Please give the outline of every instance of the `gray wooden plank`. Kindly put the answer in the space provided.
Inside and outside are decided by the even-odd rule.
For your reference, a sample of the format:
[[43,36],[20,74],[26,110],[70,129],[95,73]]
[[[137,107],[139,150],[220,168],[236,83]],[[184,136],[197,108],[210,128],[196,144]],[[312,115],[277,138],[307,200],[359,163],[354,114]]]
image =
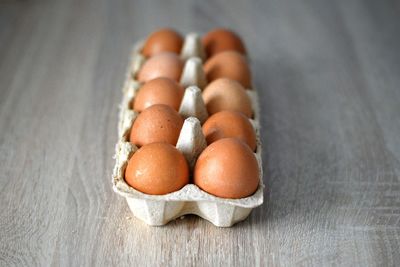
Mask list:
[[[0,265],[64,265],[93,265],[244,266],[249,265],[294,266],[395,266],[400,260],[400,160],[400,91],[399,16],[399,4],[394,1],[235,1],[184,1],[103,1],[7,1],[1,5],[0,21],[3,26],[0,30],[0,225]],[[220,229],[194,216],[172,222],[164,227],[149,227],[132,217],[124,200],[112,192],[110,180],[116,136],[117,109],[130,48],[134,41],[160,26],[172,26],[184,32],[195,31],[205,32],[216,26],[232,27],[243,36],[250,52],[255,81],[261,99],[267,203],[254,211],[247,220],[230,229]]]

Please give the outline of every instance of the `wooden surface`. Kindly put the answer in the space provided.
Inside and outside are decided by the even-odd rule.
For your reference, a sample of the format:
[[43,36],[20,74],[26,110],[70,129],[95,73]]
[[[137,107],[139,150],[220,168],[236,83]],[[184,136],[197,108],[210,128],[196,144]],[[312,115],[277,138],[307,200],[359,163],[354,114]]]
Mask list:
[[[47,0],[15,1],[5,0],[0,2],[0,266],[88,266],[142,266],[146,265],[173,266],[258,266],[331,266],[394,266],[400,264],[400,29],[400,3],[393,1],[232,1],[227,2],[177,1],[54,1]],[[117,111],[129,53],[132,43],[158,27],[167,25],[177,28],[183,32],[196,31],[204,32],[216,26],[230,26],[244,37],[252,59],[255,81],[261,98],[264,153],[265,181],[268,187],[265,204],[254,211],[246,221],[228,229],[218,228],[192,215],[159,228],[149,227],[132,217],[124,199],[113,193],[111,185],[114,145],[117,139]]]

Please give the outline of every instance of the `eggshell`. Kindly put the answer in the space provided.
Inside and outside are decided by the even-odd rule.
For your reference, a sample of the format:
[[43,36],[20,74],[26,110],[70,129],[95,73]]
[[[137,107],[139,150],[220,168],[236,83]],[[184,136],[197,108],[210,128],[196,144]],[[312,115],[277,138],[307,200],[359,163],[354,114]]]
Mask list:
[[159,53],[166,52],[173,52],[179,54],[182,48],[183,44],[183,38],[179,33],[172,29],[164,28],[152,33],[147,39],[144,45],[142,50],[142,54],[147,57],[153,56]]
[[183,68],[184,64],[177,54],[168,52],[164,52],[156,55],[148,59],[143,65],[139,72],[137,77],[140,82],[146,82],[156,78],[162,77],[166,77],[174,80],[179,81]]
[[246,54],[246,50],[244,45],[241,39],[237,34],[230,30],[221,28],[217,28],[209,32],[202,38],[202,42],[204,46],[207,56],[210,57],[218,53],[225,51],[233,50],[238,52],[242,54]]
[[205,136],[208,144],[210,144],[220,139],[225,138],[232,137],[237,138],[247,144],[253,152],[256,148],[256,134],[254,129],[248,118],[239,112],[233,111],[220,111],[209,118],[204,124],[202,128],[204,136]]
[[203,99],[206,105],[208,113],[211,115],[224,110],[231,110],[241,112],[246,116],[251,117],[253,113],[251,105],[251,101],[245,90],[241,84],[233,80],[225,78],[221,78],[214,81],[207,86],[202,93]]
[[235,51],[225,51],[215,55],[205,62],[204,66],[204,70],[208,81],[212,81],[223,77],[232,79],[237,81],[241,83],[246,89],[251,88],[251,72],[246,59],[243,55]]
[[130,142],[138,146],[142,146],[148,144],[156,142],[165,142],[174,145],[176,145],[179,135],[181,129],[183,124],[183,120],[177,111],[166,105],[160,104],[156,104],[144,110],[138,116],[134,122],[130,134]]
[[125,174],[125,179],[128,184],[134,188],[144,193],[154,195],[161,195],[173,192],[180,189],[189,182],[189,170],[188,165],[183,155],[172,145],[165,143],[153,143],[141,147],[129,160]]
[[146,83],[141,87],[136,96],[134,102],[134,110],[140,112],[149,107],[155,104],[164,104],[169,106],[178,111],[180,106],[184,91],[183,87],[181,86],[175,81],[168,78],[161,77],[152,80]]
[[206,148],[199,157],[196,163],[194,173],[194,183],[203,190],[213,195],[224,198],[234,198],[234,199],[247,197],[251,195],[257,190],[259,182],[259,169],[256,157],[247,145],[238,139],[234,138],[224,138],[213,143]]

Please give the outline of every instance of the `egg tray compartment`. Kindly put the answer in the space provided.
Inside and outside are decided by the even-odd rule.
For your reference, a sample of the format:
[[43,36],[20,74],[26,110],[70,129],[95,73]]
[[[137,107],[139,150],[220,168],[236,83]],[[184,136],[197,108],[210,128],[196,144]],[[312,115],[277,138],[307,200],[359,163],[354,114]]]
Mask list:
[[[170,221],[187,214],[195,214],[220,227],[229,227],[247,218],[252,210],[263,203],[263,192],[264,186],[263,181],[261,152],[258,98],[255,90],[245,90],[250,97],[254,114],[254,118],[250,120],[256,132],[257,146],[255,155],[260,168],[259,185],[255,193],[249,197],[238,199],[229,199],[217,197],[202,190],[194,184],[188,184],[178,191],[163,195],[149,195],[136,190],[126,183],[124,177],[127,164],[129,159],[138,148],[129,142],[129,135],[131,127],[138,114],[133,108],[131,104],[141,85],[135,78],[146,58],[140,52],[144,42],[140,41],[134,46],[123,89],[123,96],[119,114],[118,135],[115,158],[116,162],[113,172],[112,182],[114,191],[120,195],[126,198],[128,205],[134,216],[140,219],[149,225],[156,226],[164,225]],[[207,84],[201,61],[205,58],[199,35],[191,33],[186,36],[181,56],[185,62],[180,84],[186,88],[182,101],[179,112],[185,120],[176,146],[187,159],[192,174],[195,162],[198,156],[207,145],[205,138],[202,132],[201,125],[208,117],[207,111],[202,98],[200,88],[204,88]]]

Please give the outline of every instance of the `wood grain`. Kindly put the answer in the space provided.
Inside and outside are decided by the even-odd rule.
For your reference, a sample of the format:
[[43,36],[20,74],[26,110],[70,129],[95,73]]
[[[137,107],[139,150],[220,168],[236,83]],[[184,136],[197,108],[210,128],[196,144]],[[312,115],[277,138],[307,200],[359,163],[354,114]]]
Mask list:
[[[394,266],[400,264],[400,74],[400,4],[395,1],[208,1],[90,1],[15,1],[7,0],[0,3],[0,266],[94,266],[332,266]],[[266,203],[254,211],[246,221],[228,229],[218,228],[192,215],[162,227],[150,228],[132,217],[124,200],[112,192],[111,181],[114,147],[117,136],[117,110],[129,52],[133,42],[160,26],[175,27],[183,32],[196,31],[204,32],[216,26],[232,27],[244,37],[251,57],[255,82],[261,98],[266,192]]]

